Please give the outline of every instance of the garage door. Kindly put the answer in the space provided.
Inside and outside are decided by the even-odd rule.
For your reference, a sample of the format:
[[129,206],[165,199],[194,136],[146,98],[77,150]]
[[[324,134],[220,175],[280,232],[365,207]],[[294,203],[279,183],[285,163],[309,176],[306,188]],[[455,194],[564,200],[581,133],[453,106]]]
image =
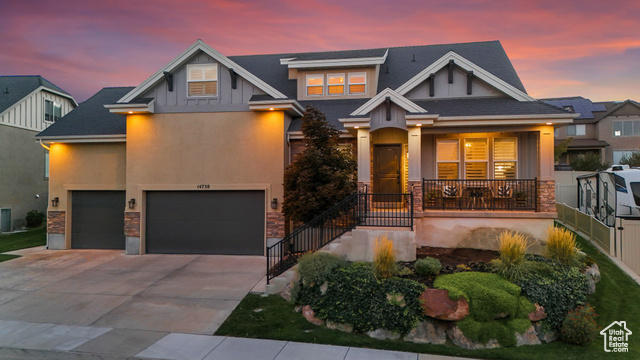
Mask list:
[[156,192],[147,192],[146,203],[146,253],[212,254],[251,255],[264,255],[265,201],[265,191],[158,191]]
[[124,224],[124,212],[126,203],[124,191],[74,191],[72,194],[72,238],[72,248],[79,249],[125,249]]

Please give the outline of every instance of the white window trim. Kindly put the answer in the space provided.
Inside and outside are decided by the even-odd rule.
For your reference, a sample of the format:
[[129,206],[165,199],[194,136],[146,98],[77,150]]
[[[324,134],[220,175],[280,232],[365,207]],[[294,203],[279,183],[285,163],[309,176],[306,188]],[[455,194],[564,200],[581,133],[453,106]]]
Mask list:
[[[636,137],[639,135],[634,135],[636,131],[635,129],[636,123],[639,120],[619,120],[617,121],[613,121],[611,127],[612,125],[612,136],[615,137]],[[629,121],[632,125],[631,126],[631,134],[629,135],[625,135],[624,132],[624,123]],[[616,135],[615,132],[614,126],[617,122],[621,124],[621,131],[620,135]]]
[[[463,157],[465,166],[462,168],[463,174],[463,178],[466,179],[467,174],[466,167],[466,163],[483,163],[487,164],[486,178],[491,178],[492,174],[490,163],[491,153],[491,148],[490,150],[491,145],[490,138],[486,137],[468,137],[464,138],[463,151]],[[467,152],[466,145],[467,140],[471,140],[473,139],[481,139],[486,140],[486,151],[487,157],[483,160],[467,160],[466,156]]]
[[[43,121],[47,123],[54,123],[59,120],[62,116],[62,104],[50,99],[44,99],[43,114]],[[47,109],[46,108],[47,102],[51,102],[52,104],[52,109],[53,113],[51,115],[53,119],[54,120],[47,120],[46,117],[46,113]],[[60,115],[56,120],[55,115],[55,110],[56,106],[60,108]]]
[[[220,84],[219,80],[220,76],[220,69],[217,63],[210,63],[208,64],[188,64],[186,68],[187,73],[186,76],[186,97],[191,98],[215,98],[219,97],[220,89]],[[189,83],[194,82],[212,82],[214,81],[216,82],[216,95],[189,95]],[[216,67],[216,79],[214,80],[189,80],[190,68],[205,68],[211,66]]]
[[[325,80],[325,75],[323,74],[306,74],[305,79],[305,92],[306,96],[313,97],[315,97],[324,96]],[[309,94],[308,90],[309,88],[310,87],[321,87],[322,91],[322,94]],[[321,78],[323,82],[322,83],[321,85],[309,85],[309,79],[312,78]]]
[[[327,93],[328,96],[344,96],[346,91],[346,86],[345,82],[346,78],[344,73],[329,73],[328,72],[326,81]],[[342,93],[338,94],[331,94],[329,90],[330,85],[331,86],[340,86],[344,87]],[[328,80],[332,77],[342,77],[344,82],[340,85],[336,84],[330,84]]]
[[[368,87],[367,84],[367,73],[365,72],[350,72],[348,75],[348,83],[347,85],[348,89],[346,92],[350,95],[362,95],[367,94]],[[360,93],[352,93],[350,89],[351,84],[352,85],[364,85],[364,92]],[[354,76],[357,74],[362,74],[364,78],[364,82],[352,82],[351,79],[352,75]]]
[[[515,162],[515,179],[518,179],[519,162],[518,161],[518,137],[494,137],[492,141],[493,146],[490,153],[491,171],[492,172],[490,175],[492,179],[495,179],[495,162]],[[515,144],[515,158],[512,160],[495,160],[495,143],[496,139],[512,139]]]
[[[439,179],[439,163],[458,163],[458,171],[457,178],[460,179],[460,173],[461,169],[460,164],[461,164],[460,144],[461,143],[459,138],[455,139],[447,138],[436,139],[436,178]],[[448,142],[457,142],[457,147],[458,151],[457,156],[457,160],[439,160],[439,156],[438,143],[441,142]]]

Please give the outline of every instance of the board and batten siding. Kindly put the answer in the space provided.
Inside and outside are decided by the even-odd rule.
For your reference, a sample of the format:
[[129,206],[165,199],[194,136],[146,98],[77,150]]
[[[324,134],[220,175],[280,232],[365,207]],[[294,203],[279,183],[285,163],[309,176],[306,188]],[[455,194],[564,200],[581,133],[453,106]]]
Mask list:
[[467,74],[456,67],[453,72],[453,83],[449,84],[448,79],[448,70],[446,66],[435,73],[434,82],[434,96],[430,96],[430,87],[429,80],[424,81],[406,94],[407,98],[413,100],[433,99],[456,98],[489,97],[495,97],[504,96],[504,94],[475,77],[472,80],[472,95],[467,95]]
[[[140,98],[155,98],[154,112],[159,113],[206,112],[250,111],[248,103],[253,95],[265,94],[264,92],[238,75],[236,79],[236,89],[232,88],[231,76],[229,69],[218,63],[211,57],[203,52],[199,52],[173,74],[173,91],[168,91],[168,83],[164,80]],[[191,64],[218,64],[218,96],[212,97],[187,97],[187,66]]]
[[69,99],[43,90],[40,90],[27,96],[3,113],[0,117],[0,124],[2,124],[35,131],[42,131],[54,122],[44,122],[44,114],[45,100],[49,100],[61,104],[61,116],[64,116],[74,108]]

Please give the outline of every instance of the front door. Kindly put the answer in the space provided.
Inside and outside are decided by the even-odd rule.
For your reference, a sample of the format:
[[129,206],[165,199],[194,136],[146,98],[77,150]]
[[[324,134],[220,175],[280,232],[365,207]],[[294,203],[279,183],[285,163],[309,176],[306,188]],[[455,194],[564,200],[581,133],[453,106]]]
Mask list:
[[373,192],[380,194],[397,194],[401,193],[401,145],[376,145],[374,148],[374,157]]

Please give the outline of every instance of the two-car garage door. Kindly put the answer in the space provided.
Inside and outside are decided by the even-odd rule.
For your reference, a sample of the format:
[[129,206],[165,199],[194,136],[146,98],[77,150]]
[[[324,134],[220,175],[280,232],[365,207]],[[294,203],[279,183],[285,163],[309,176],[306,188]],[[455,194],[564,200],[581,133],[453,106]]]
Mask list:
[[146,199],[146,252],[152,253],[264,255],[265,201],[265,191],[159,191],[147,192]]
[[[265,191],[242,191],[151,191],[146,193],[146,253],[264,255],[265,203]],[[72,247],[88,249],[124,249],[124,211],[126,204],[125,191],[74,191],[72,197]]]

